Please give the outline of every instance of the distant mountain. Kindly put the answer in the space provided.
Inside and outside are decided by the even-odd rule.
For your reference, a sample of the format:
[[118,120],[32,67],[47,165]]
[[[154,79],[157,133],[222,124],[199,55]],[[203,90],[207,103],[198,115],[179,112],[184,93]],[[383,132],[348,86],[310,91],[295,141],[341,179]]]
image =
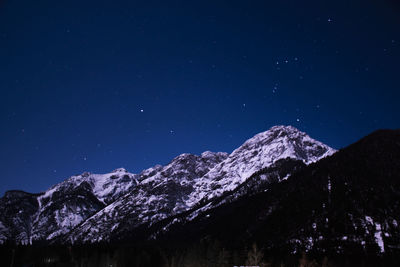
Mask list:
[[[377,131],[329,157],[312,164],[298,168],[290,177],[280,182],[263,185],[264,190],[260,190],[255,194],[245,194],[235,201],[226,203],[200,213],[193,219],[188,219],[187,214],[155,224],[148,233],[157,232],[157,239],[178,242],[194,243],[207,237],[222,241],[231,246],[255,242],[264,246],[264,250],[272,255],[287,255],[304,251],[318,255],[330,255],[345,254],[359,259],[368,255],[400,255],[400,130],[382,130]],[[262,177],[269,174],[271,170],[265,169],[253,175],[254,180],[262,180]]]
[[[27,244],[33,240],[46,240],[54,242],[93,242],[115,240],[135,231],[139,227],[149,227],[178,216],[187,216],[186,220],[194,220],[198,214],[227,203],[232,203],[244,196],[251,196],[264,190],[271,185],[286,179],[294,172],[307,165],[333,154],[335,150],[311,138],[306,134],[290,126],[276,126],[265,132],[256,135],[230,154],[219,152],[205,152],[200,155],[182,154],[165,166],[157,165],[138,174],[129,173],[124,169],[119,169],[107,174],[96,174],[84,173],[70,178],[41,194],[35,195],[23,193],[24,203],[20,201],[21,196],[8,192],[0,201],[0,240],[13,240]],[[10,209],[8,203],[21,203],[18,208]],[[161,232],[157,231],[151,235],[154,239]]]

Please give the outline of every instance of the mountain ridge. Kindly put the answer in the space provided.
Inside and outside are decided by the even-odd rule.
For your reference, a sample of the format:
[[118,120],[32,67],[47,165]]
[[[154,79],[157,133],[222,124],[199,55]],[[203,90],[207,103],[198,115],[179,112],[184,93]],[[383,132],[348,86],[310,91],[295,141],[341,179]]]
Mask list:
[[361,257],[376,255],[381,256],[385,253],[392,256],[399,255],[400,251],[399,241],[400,237],[399,225],[400,191],[400,130],[381,130],[372,133],[331,156],[300,169],[289,178],[280,183],[273,183],[268,191],[245,197],[233,202],[216,207],[200,214],[193,220],[175,224],[166,231],[159,234],[158,238],[164,240],[172,240],[170,237],[181,238],[182,242],[195,242],[204,238],[223,240],[228,244],[241,244],[245,242],[254,242],[263,244],[266,250],[272,255],[280,253],[284,255],[299,253],[303,251],[321,255],[343,255]]
[[186,211],[196,206],[201,206],[201,202],[211,200],[233,190],[250,178],[253,173],[269,166],[282,159],[291,158],[309,164],[319,159],[333,154],[335,150],[313,139],[306,134],[291,126],[274,126],[267,131],[257,134],[245,142],[231,153],[206,151],[199,155],[184,153],[174,158],[166,166],[156,165],[137,174],[128,173],[125,168],[119,168],[109,173],[103,174],[94,174],[86,172],[73,176],[54,186],[37,197],[38,210],[33,213],[31,209],[28,217],[32,222],[30,233],[25,240],[16,240],[20,242],[30,243],[34,240],[52,240],[62,236],[74,242],[96,242],[110,239],[113,231],[121,232],[129,230],[145,223],[155,223],[166,218]]

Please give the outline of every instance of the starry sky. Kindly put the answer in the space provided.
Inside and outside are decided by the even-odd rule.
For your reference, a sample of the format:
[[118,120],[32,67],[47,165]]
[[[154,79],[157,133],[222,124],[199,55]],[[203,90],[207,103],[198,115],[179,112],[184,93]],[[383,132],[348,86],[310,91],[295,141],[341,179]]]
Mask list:
[[72,175],[84,172],[105,173],[121,166],[134,173],[157,164],[165,164],[180,153],[200,153],[206,150],[230,152],[255,134],[276,125],[292,125],[334,148],[341,148],[380,128],[399,128],[400,75],[400,5],[395,0],[275,1],[144,1],[6,0],[0,2],[0,156],[1,172],[0,195],[11,188],[33,192],[42,191]]

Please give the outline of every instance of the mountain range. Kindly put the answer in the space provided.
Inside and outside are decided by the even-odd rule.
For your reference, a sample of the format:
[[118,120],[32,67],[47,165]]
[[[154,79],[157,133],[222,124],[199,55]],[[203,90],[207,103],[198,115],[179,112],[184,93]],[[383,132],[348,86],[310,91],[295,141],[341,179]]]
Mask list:
[[[202,155],[181,154],[165,166],[157,165],[134,175],[121,167],[107,174],[85,173],[71,177],[43,192],[34,194],[15,190],[6,192],[0,200],[0,242],[33,243],[48,245],[117,244],[153,244],[152,247],[176,248],[179,254],[169,254],[168,259],[180,260],[180,264],[167,266],[184,266],[185,259],[193,260],[193,255],[203,255],[199,262],[208,257],[205,249],[196,249],[196,244],[214,244],[212,240],[219,241],[222,247],[213,259],[217,259],[227,251],[241,251],[253,243],[262,245],[264,258],[283,259],[290,255],[298,255],[305,251],[310,255],[343,255],[336,258],[338,266],[374,266],[383,264],[376,259],[389,259],[388,266],[396,263],[400,255],[400,130],[378,130],[350,145],[337,151],[291,126],[276,126],[249,139],[231,153],[205,151]],[[207,262],[200,266],[228,266],[236,261],[232,258],[223,265]],[[157,254],[156,259],[165,258],[163,253]],[[186,249],[194,247],[194,252]]]
[[[6,192],[0,200],[0,242],[11,240],[18,243],[27,244],[37,241],[53,243],[88,243],[118,240],[145,225],[147,229],[175,217],[174,222],[195,220],[200,214],[228,203],[233,203],[242,197],[253,195],[263,190],[265,186],[286,180],[300,166],[312,164],[335,153],[335,150],[291,126],[275,126],[267,131],[255,135],[231,153],[205,151],[202,155],[182,154],[178,156],[165,166],[157,165],[145,170],[138,174],[132,174],[122,167],[106,174],[94,174],[87,172],[71,177],[43,192],[35,194],[15,190]],[[162,231],[158,229],[148,235],[146,239],[154,239],[167,230],[171,222]]]

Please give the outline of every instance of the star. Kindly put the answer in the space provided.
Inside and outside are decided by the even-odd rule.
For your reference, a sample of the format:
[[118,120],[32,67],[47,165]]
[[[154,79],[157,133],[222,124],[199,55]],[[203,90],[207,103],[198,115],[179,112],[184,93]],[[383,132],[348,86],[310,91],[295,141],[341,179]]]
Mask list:
[[326,21],[331,22],[332,22],[332,19],[331,18],[327,18],[329,19]]
[[173,134],[175,132],[172,130],[170,130],[170,133]]
[[142,109],[140,109],[140,112],[143,113],[145,111]]
[[86,161],[87,159],[87,157],[83,157],[83,160]]
[[300,119],[298,118],[295,120],[298,122],[300,122]]

